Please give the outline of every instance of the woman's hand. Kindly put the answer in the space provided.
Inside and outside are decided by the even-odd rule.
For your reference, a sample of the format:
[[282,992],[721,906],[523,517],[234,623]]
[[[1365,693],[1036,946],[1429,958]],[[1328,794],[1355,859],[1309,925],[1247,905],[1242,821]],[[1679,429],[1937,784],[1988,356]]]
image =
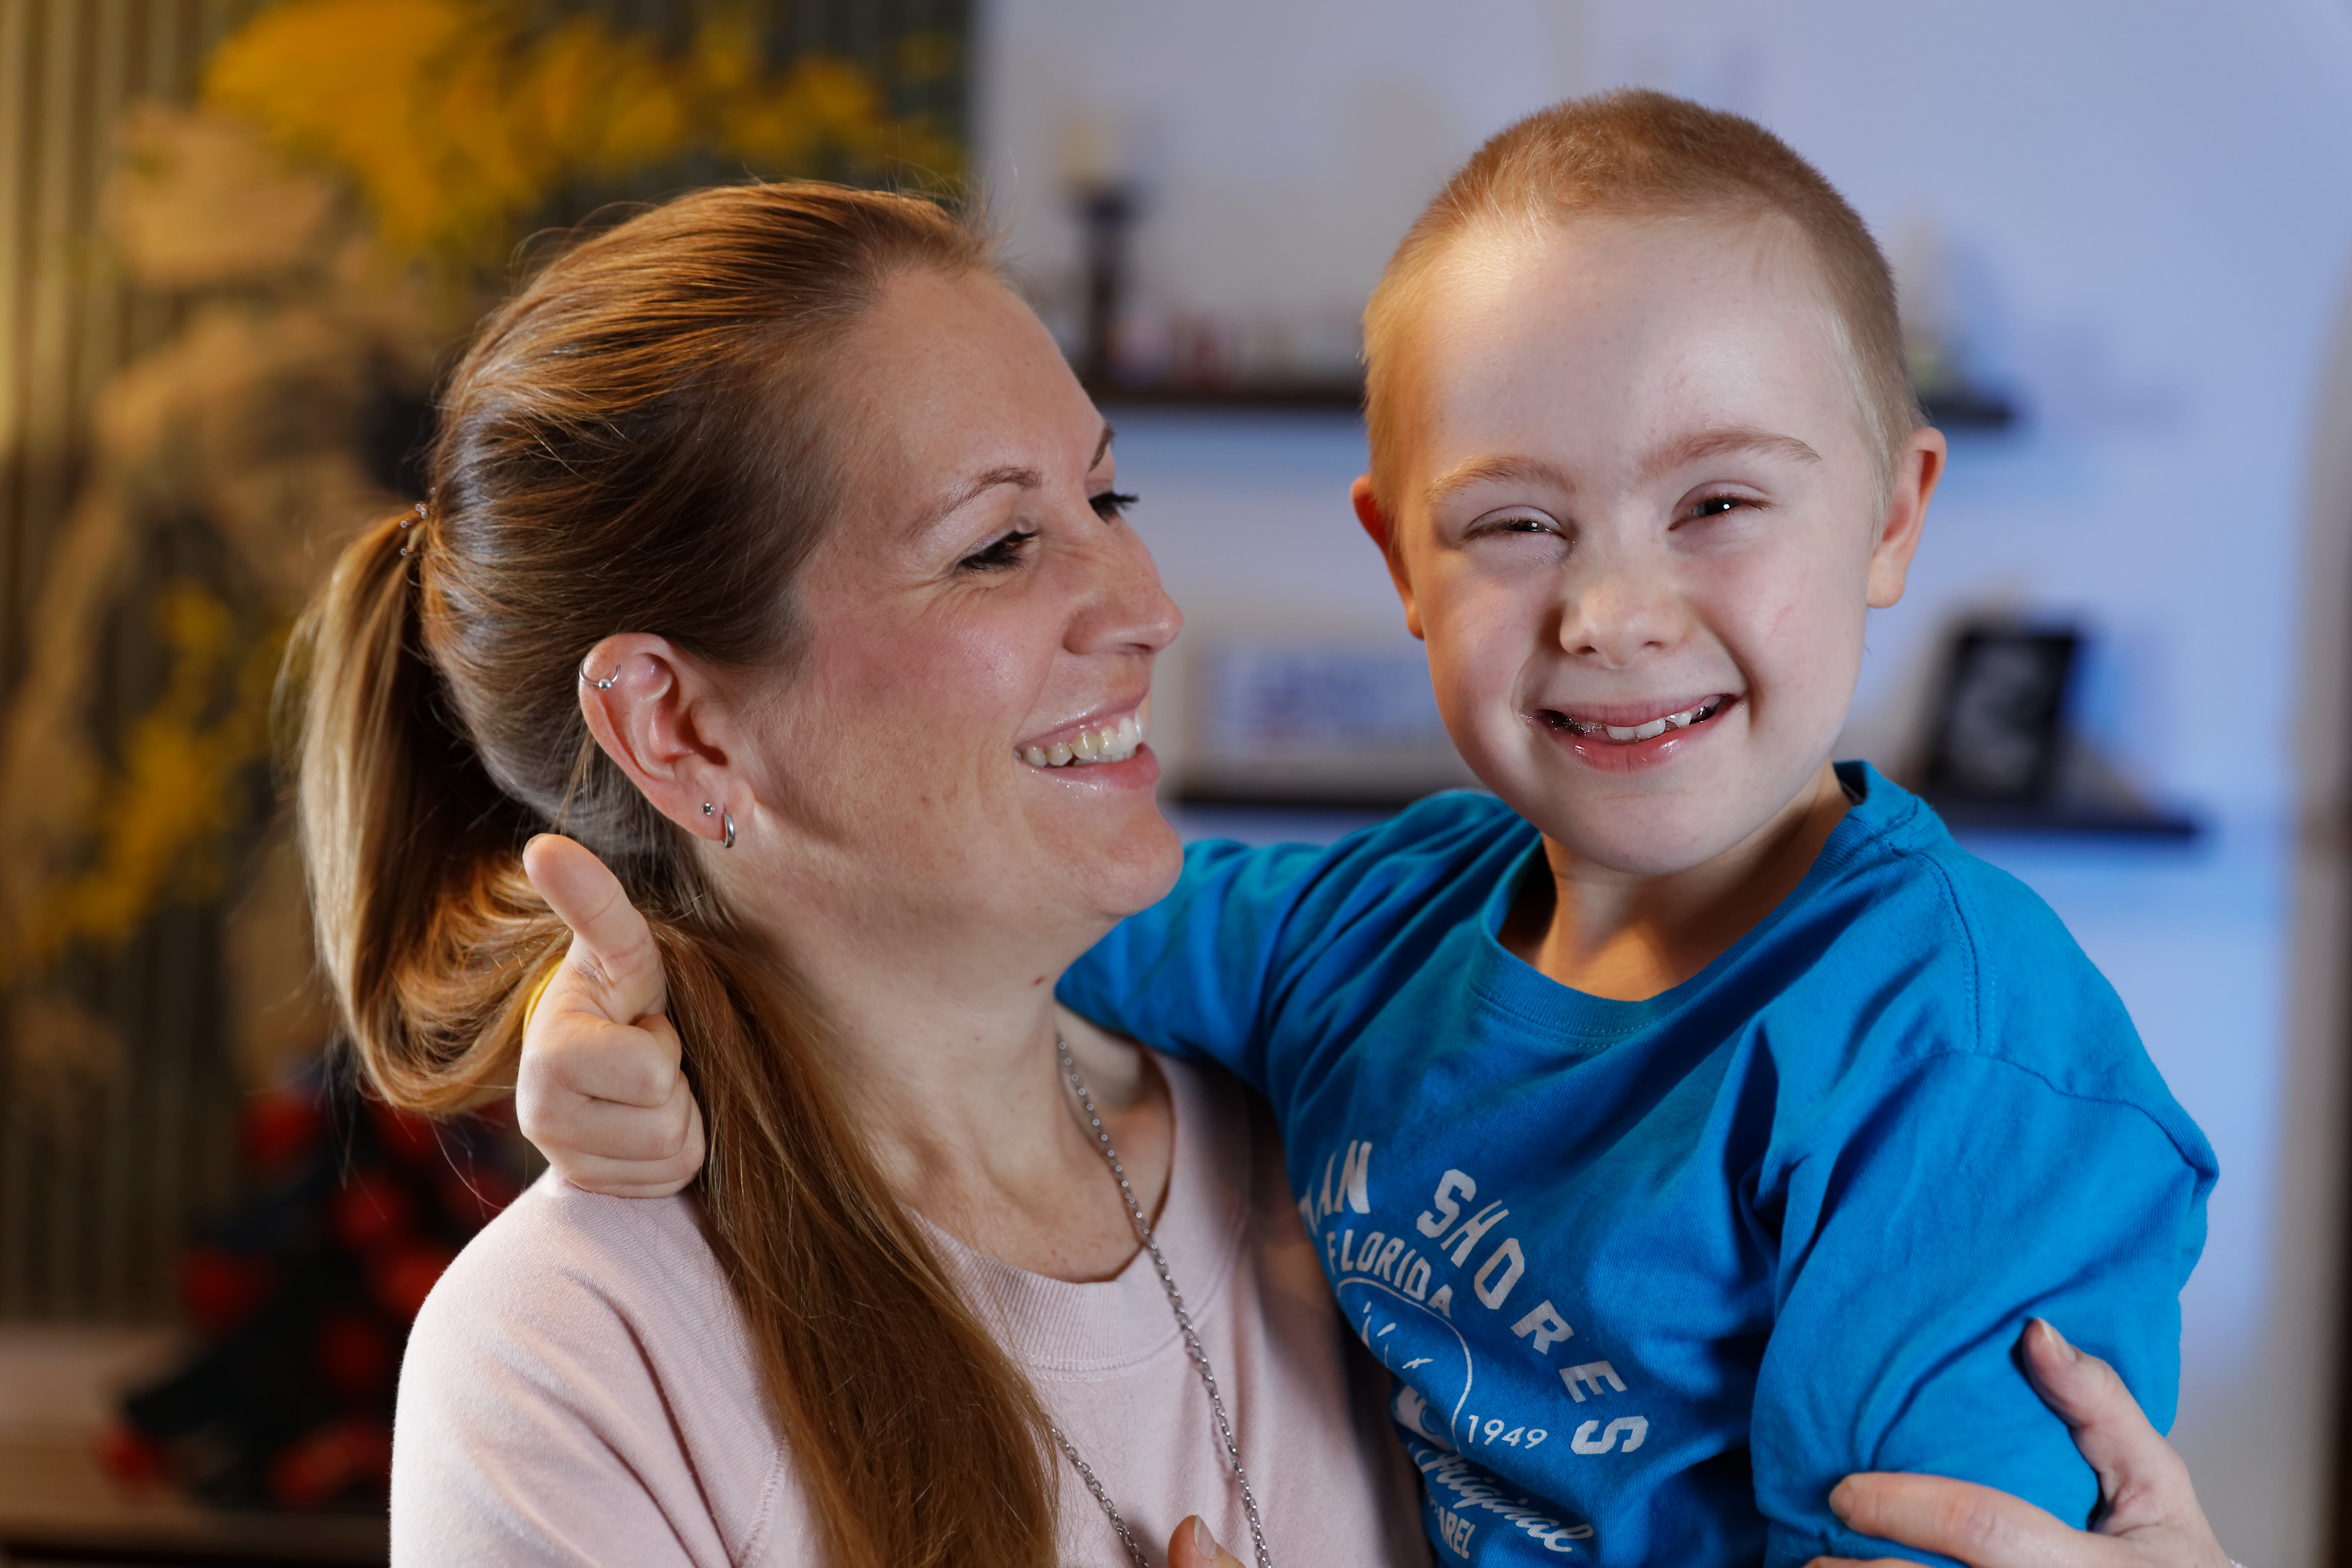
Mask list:
[[593,1192],[632,1197],[665,1197],[683,1188],[702,1163],[706,1145],[700,1109],[682,1071],[680,1039],[666,1017],[666,985],[658,950],[648,926],[612,873],[591,852],[566,837],[546,833],[530,840],[522,855],[527,876],[574,936],[568,952],[537,1001],[525,1030],[516,1094],[520,1127],[566,1182]]
[[1184,1520],[1171,1535],[1167,1554],[1169,1568],[1244,1568],[1244,1564],[1217,1542],[1201,1518],[1195,1514]]
[[[2021,1340],[2029,1377],[2045,1403],[2065,1421],[2100,1482],[2101,1517],[2093,1531],[2076,1531],[2039,1508],[1987,1487],[1937,1478],[1896,1474],[1864,1474],[1847,1477],[1830,1495],[1833,1511],[1856,1531],[1950,1556],[1977,1568],[2232,1568],[2200,1511],[2185,1464],[2144,1416],[2123,1382],[2106,1363],[2076,1351],[2045,1321],[2035,1319]],[[1816,1558],[1808,1568],[1863,1568],[1848,1559]],[[1901,1559],[1880,1559],[1871,1568],[1901,1568]]]

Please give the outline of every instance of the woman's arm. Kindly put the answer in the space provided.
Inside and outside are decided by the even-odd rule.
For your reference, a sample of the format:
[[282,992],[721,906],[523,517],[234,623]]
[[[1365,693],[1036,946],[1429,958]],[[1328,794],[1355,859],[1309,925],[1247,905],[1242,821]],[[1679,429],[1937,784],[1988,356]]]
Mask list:
[[[2077,1531],[2041,1509],[1990,1488],[1934,1477],[1892,1474],[1850,1475],[1832,1492],[1831,1507],[1854,1531],[1956,1558],[1977,1568],[2233,1568],[2203,1516],[2184,1462],[2147,1421],[2119,1376],[2102,1360],[2075,1351],[2049,1323],[2036,1319],[2020,1341],[2028,1375],[2043,1401],[2065,1422],[2098,1478],[2102,1512],[2094,1531]],[[1849,1559],[1816,1558],[1808,1568],[1864,1568]],[[1869,1568],[1902,1568],[1900,1560],[1882,1559]]]

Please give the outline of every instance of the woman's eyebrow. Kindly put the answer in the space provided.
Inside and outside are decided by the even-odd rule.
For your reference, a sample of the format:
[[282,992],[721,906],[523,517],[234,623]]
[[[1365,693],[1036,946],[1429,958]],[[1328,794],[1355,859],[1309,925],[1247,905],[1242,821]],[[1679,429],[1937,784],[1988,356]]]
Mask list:
[[[951,492],[918,515],[909,524],[909,533],[921,533],[940,525],[961,507],[990,489],[1007,485],[1032,491],[1042,486],[1044,478],[1037,470],[1024,466],[1010,465],[991,469]],[[1087,465],[1087,473],[1098,466],[1109,448],[1116,432],[1106,423]]]
[[909,533],[922,533],[937,527],[971,501],[992,488],[1008,485],[1029,490],[1039,488],[1044,481],[1035,469],[1018,466],[1005,466],[990,470],[953,491],[919,515],[910,525]]

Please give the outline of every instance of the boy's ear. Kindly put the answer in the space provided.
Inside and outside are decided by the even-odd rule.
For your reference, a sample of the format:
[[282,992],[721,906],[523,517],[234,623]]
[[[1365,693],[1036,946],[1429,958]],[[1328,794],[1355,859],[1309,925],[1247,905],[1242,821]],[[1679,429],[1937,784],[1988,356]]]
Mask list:
[[578,688],[583,714],[599,747],[663,815],[698,836],[716,841],[724,838],[723,810],[749,819],[749,798],[730,800],[730,792],[743,795],[730,764],[729,720],[703,666],[661,636],[625,632],[603,639],[582,663]]
[[1919,545],[1930,500],[1943,473],[1948,455],[1948,444],[1940,431],[1924,426],[1915,431],[1899,455],[1888,502],[1869,563],[1867,602],[1871,608],[1887,608],[1897,602],[1905,591],[1908,568]]
[[1351,486],[1351,502],[1360,526],[1382,553],[1393,584],[1403,605],[1408,631],[1418,640],[1424,636],[1412,585],[1405,570],[1391,521],[1381,510],[1369,475],[1358,476]]

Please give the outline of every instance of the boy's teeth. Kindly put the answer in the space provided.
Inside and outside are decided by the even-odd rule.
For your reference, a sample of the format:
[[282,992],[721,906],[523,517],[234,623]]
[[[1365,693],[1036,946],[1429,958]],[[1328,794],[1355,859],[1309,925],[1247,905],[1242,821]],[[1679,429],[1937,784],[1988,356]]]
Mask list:
[[1579,734],[1591,735],[1600,732],[1614,742],[1632,743],[1654,738],[1670,730],[1682,728],[1710,716],[1721,704],[1717,697],[1685,710],[1636,726],[1623,727],[1594,723],[1563,716],[1567,727]]
[[1133,756],[1141,744],[1145,734],[1137,716],[1129,713],[1114,725],[1097,729],[1082,729],[1070,742],[1056,742],[1048,747],[1029,747],[1020,754],[1024,761],[1034,767],[1059,767],[1066,765],[1124,761]]

